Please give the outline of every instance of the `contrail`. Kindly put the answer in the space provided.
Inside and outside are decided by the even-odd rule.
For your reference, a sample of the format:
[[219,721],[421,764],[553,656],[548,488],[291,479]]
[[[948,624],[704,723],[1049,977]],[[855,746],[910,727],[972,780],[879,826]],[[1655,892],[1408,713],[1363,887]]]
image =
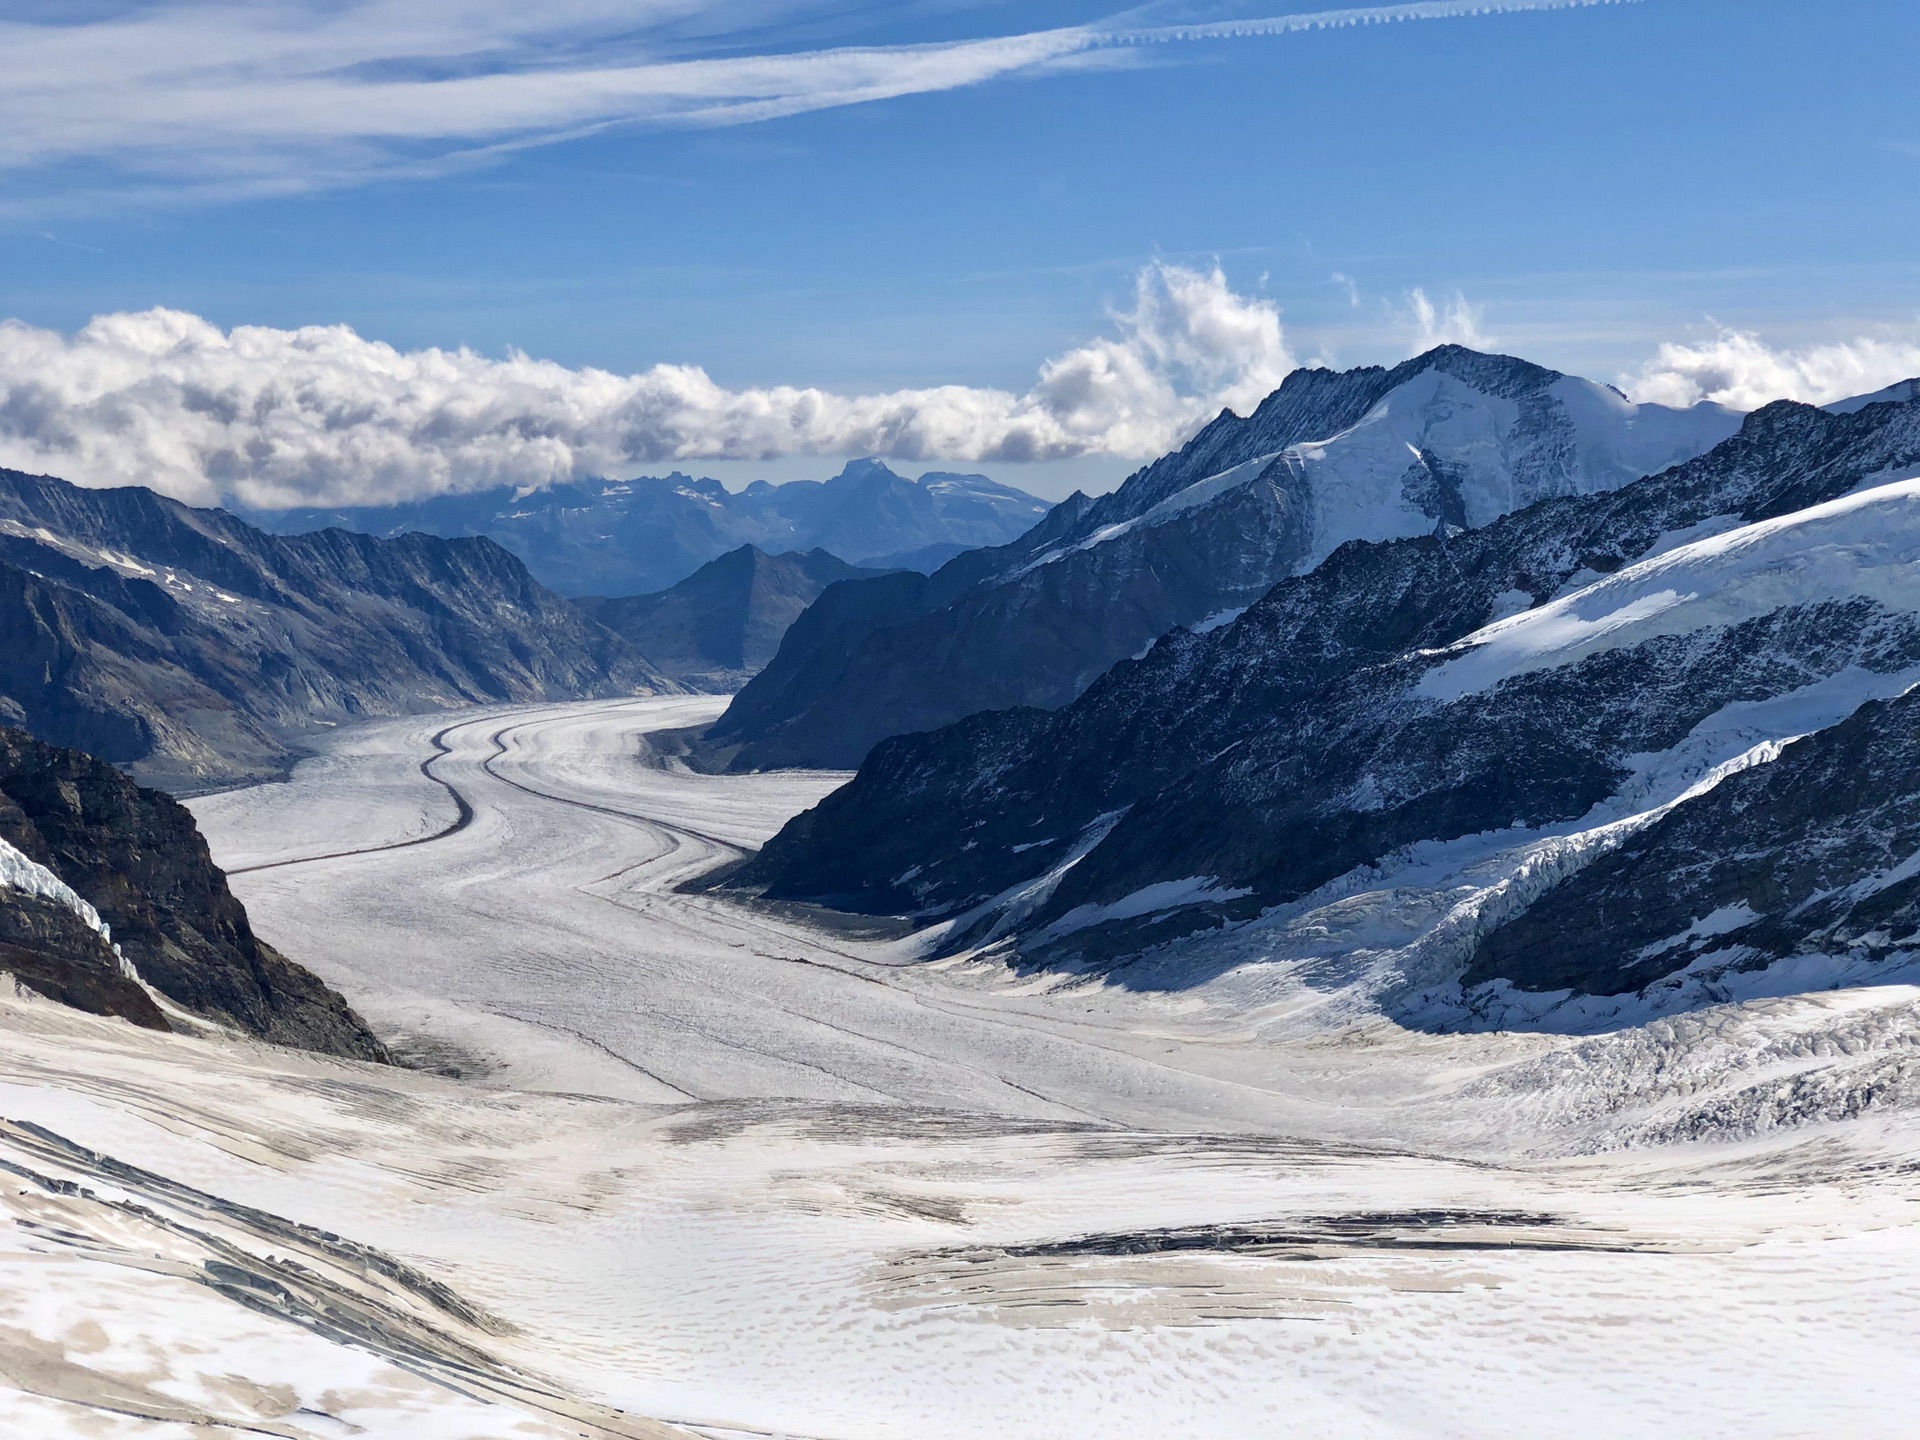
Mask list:
[[1417,0],[1413,3],[1366,7],[1355,7],[1280,16],[1101,31],[1098,44],[1120,45],[1253,37],[1409,21],[1467,18],[1509,13],[1565,10],[1640,2],[1636,0]]

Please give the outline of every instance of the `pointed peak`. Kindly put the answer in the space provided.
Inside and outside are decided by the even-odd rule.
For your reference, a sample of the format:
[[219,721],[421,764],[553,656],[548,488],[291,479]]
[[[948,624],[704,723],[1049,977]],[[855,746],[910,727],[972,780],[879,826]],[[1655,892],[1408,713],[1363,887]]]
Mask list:
[[838,475],[826,483],[869,482],[880,480],[904,481],[905,477],[901,476],[882,461],[872,456],[848,461]]
[[1564,378],[1562,373],[1520,358],[1503,354],[1478,351],[1457,343],[1447,343],[1435,347],[1396,367],[1389,377],[1398,383],[1430,371],[1439,371],[1487,393],[1512,397],[1537,390]]

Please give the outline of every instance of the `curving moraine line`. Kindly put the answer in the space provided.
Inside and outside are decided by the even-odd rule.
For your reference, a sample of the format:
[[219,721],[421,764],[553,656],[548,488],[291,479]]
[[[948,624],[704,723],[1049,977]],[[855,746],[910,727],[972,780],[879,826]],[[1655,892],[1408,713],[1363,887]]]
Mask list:
[[[245,874],[339,858],[378,853],[423,845],[447,838],[469,827],[475,819],[475,811],[464,795],[452,784],[433,773],[431,767],[453,750],[445,742],[448,735],[467,721],[445,727],[430,738],[436,752],[419,763],[418,769],[423,776],[446,791],[457,807],[456,817],[450,824],[433,833],[397,842],[286,859],[246,866],[229,867],[224,871],[228,876]],[[488,739],[498,748],[497,753],[505,753],[500,738],[509,727],[504,727]]]
[[742,854],[747,847],[683,825],[611,806],[548,792],[508,776],[495,769],[495,763],[506,756],[506,748],[502,740],[509,730],[523,728],[518,724],[499,731],[494,738],[496,751],[483,762],[481,768],[496,781],[532,797],[602,814],[632,823],[695,839],[735,854]]
[[[454,784],[433,773],[432,766],[453,751],[445,739],[454,730],[475,722],[466,721],[447,726],[430,737],[435,752],[417,766],[423,776],[446,791],[458,810],[454,821],[436,832],[401,841],[226,868],[227,876],[240,875],[340,858],[381,853],[433,843],[450,837],[470,827],[477,815],[471,803]],[[505,737],[512,731],[540,722],[521,720],[501,727],[487,737],[493,751],[480,766],[495,781],[533,797],[594,812],[667,832],[687,836],[737,854],[743,847],[712,835],[613,807],[544,791],[500,773],[493,765],[506,755]]]

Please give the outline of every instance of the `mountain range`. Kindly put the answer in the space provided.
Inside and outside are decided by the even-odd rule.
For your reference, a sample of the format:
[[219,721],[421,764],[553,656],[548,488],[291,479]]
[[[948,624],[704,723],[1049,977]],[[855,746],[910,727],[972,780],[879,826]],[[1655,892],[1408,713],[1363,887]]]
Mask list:
[[336,529],[298,536],[269,536],[223,510],[191,508],[143,488],[85,489],[54,479],[0,470],[0,627],[9,639],[0,655],[0,721],[129,768],[138,778],[183,792],[279,775],[298,756],[302,734],[354,719],[468,705],[658,692],[678,688],[622,640],[538,584],[517,559],[486,537],[448,540],[415,533],[384,540]]
[[778,656],[738,696],[698,751],[711,768],[854,767],[884,737],[935,728],[977,711],[1066,705],[1107,670],[1177,626],[1202,631],[1227,623],[1283,578],[1309,571],[1346,543],[1469,530],[1544,498],[1604,493],[1711,448],[1739,428],[1738,413],[1707,403],[1685,410],[1633,404],[1615,390],[1518,360],[1446,345],[1392,369],[1298,369],[1247,418],[1225,411],[1188,443],[1097,500],[1075,494],[1016,542],[963,554],[928,577],[889,577],[833,587],[789,633]]
[[244,512],[250,522],[273,533],[292,534],[333,527],[389,538],[416,531],[447,537],[487,536],[520,558],[539,582],[563,596],[620,596],[661,591],[689,577],[700,566],[747,543],[769,553],[823,549],[851,565],[932,570],[964,550],[1007,543],[1031,528],[1049,510],[1045,502],[980,475],[933,472],[909,480],[875,460],[856,460],[828,481],[754,482],[737,494],[714,480],[681,475],[559,484],[535,491],[501,488],[388,506]]
[[1252,964],[1284,964],[1326,992],[1364,984],[1408,1016],[1436,1023],[1581,1025],[1751,989],[1785,966],[1801,987],[1865,974],[1911,945],[1920,923],[1920,790],[1912,756],[1920,664],[1920,401],[1910,385],[1825,410],[1784,401],[1759,410],[1705,454],[1624,486],[1550,493],[1489,522],[1395,539],[1354,536],[1222,625],[1172,630],[1059,708],[1013,707],[878,744],[851,783],[790,823],[728,882],[778,897],[941,924],[944,950],[992,946],[1024,966],[1107,972],[1130,984],[1182,986]]
[[666,675],[688,688],[716,693],[735,691],[773,657],[789,627],[831,583],[878,573],[853,566],[820,549],[771,555],[749,544],[709,562],[677,585],[653,594],[622,597],[578,597],[574,604],[628,642]]

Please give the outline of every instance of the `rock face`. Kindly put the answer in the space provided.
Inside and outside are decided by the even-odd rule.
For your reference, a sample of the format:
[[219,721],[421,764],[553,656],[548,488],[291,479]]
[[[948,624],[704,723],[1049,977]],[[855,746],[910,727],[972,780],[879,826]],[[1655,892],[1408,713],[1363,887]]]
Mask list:
[[847,564],[822,549],[771,556],[749,544],[711,561],[679,584],[655,594],[614,598],[583,597],[574,602],[587,614],[629,642],[667,676],[690,688],[716,694],[735,690],[771,660],[787,630],[829,584],[875,573]]
[[282,773],[303,730],[352,719],[479,703],[644,693],[675,688],[627,644],[533,581],[522,564],[492,542],[409,535],[390,541],[334,530],[293,537],[268,536],[223,511],[193,509],[141,488],[90,491],[53,479],[0,470],[0,628],[9,638],[0,657],[0,720],[129,767],[143,779],[185,792]]
[[1297,371],[1247,419],[1225,412],[1180,451],[1152,464],[1099,501],[1076,495],[1015,544],[960,556],[920,585],[873,581],[865,597],[834,596],[830,614],[790,632],[789,642],[807,652],[769,664],[709,733],[710,760],[740,769],[801,765],[850,768],[886,736],[928,730],[981,710],[1065,706],[1108,669],[1177,625],[1202,630],[1225,623],[1285,577],[1310,570],[1345,543],[1475,528],[1543,498],[1609,491],[1706,450],[1736,431],[1740,417],[1713,405],[1686,411],[1633,405],[1609,389],[1516,360],[1446,346],[1391,370]]
[[872,459],[852,462],[830,481],[756,482],[736,495],[714,480],[683,476],[564,484],[529,493],[500,489],[389,507],[248,513],[247,519],[274,533],[291,534],[332,526],[389,538],[416,530],[447,537],[488,536],[520,558],[541,583],[566,596],[649,594],[675,585],[709,562],[747,543],[769,553],[823,549],[852,564],[883,569],[902,567],[931,570],[965,549],[1004,544],[1025,532],[1048,511],[1045,502],[979,475],[929,473],[911,481]]
[[[109,941],[70,906],[6,885],[0,885],[0,969],[33,992],[89,1013],[121,1017],[145,1028],[165,1030],[170,1028],[149,994],[130,976]],[[0,821],[11,833],[19,826],[1,811]]]
[[1502,979],[1523,990],[1618,996],[1685,970],[1722,975],[1755,970],[1792,957],[1818,955],[1868,963],[1920,948],[1920,699],[1918,691],[1890,700],[1866,703],[1846,721],[1787,745],[1778,760],[1742,771],[1638,833],[1484,937],[1464,978],[1469,987]]
[[[276,1043],[359,1059],[386,1061],[385,1049],[337,993],[256,937],[186,809],[164,793],[138,786],[115,768],[81,752],[45,745],[16,730],[0,729],[0,840],[90,906],[141,979],[185,1009]],[[147,994],[125,974],[110,946],[71,897],[35,893],[17,884],[0,884],[0,963],[31,989],[93,1013],[120,1015],[151,1028],[169,1028]]]
[[1435,896],[1486,888],[1489,935],[1469,947],[1468,984],[1612,994],[1682,970],[1709,949],[1771,959],[1796,949],[1901,944],[1912,787],[1901,745],[1920,658],[1920,480],[1920,399],[1899,398],[1828,412],[1784,402],[1758,412],[1710,454],[1613,492],[1548,498],[1476,530],[1343,546],[1312,572],[1279,583],[1235,622],[1203,634],[1178,629],[1061,709],[993,712],[877,746],[853,782],[786,826],[734,880],[780,897],[934,919],[961,915],[951,948],[1003,936],[1029,964],[1110,967],[1171,939],[1244,924],[1431,846],[1510,847],[1519,858],[1496,884],[1462,868]]

